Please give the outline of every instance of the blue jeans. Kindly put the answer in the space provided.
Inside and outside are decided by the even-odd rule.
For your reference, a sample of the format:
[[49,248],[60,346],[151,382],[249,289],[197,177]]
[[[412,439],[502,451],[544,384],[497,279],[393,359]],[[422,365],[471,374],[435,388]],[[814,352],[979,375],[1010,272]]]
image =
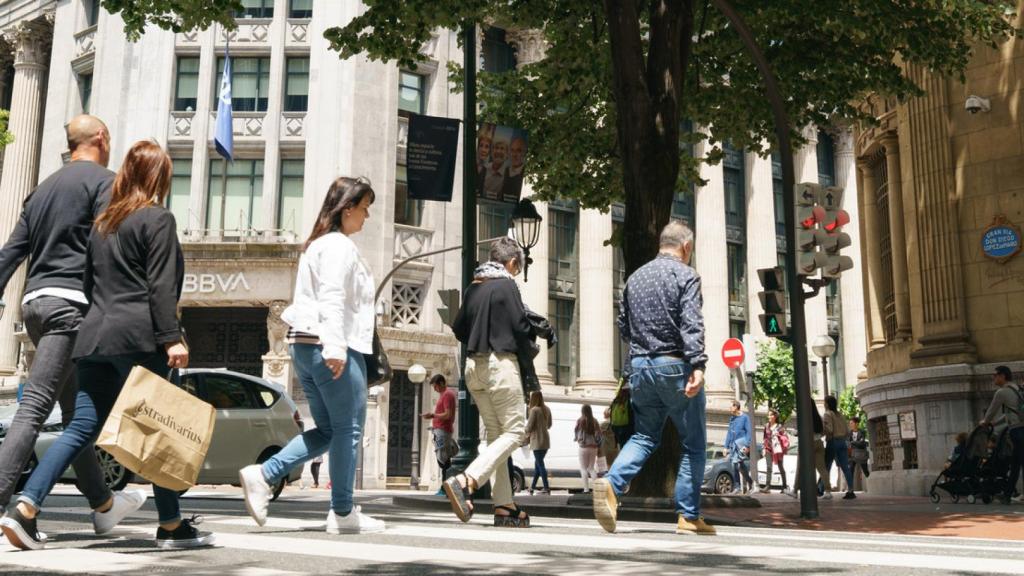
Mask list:
[[847,440],[844,438],[833,438],[826,441],[826,468],[830,474],[833,461],[836,462],[845,478],[848,492],[853,490],[853,470],[849,461],[849,454]]
[[[132,368],[139,365],[157,374],[166,375],[168,371],[166,355],[161,351],[152,353],[140,353],[106,357],[96,356],[81,358],[76,365],[76,375],[80,388],[77,395],[73,419],[53,445],[47,450],[25,486],[19,500],[40,510],[44,500],[69,464],[85,451],[94,452],[94,443],[116,400]],[[153,485],[154,498],[160,524],[168,524],[180,519],[179,499],[176,491]]]
[[334,513],[344,516],[352,510],[357,453],[362,437],[366,415],[367,393],[365,361],[362,353],[349,349],[345,367],[340,377],[335,379],[322,358],[322,346],[307,344],[292,344],[291,352],[298,378],[304,390],[312,417],[316,426],[296,436],[279,452],[262,465],[263,476],[272,485],[284,478],[292,469],[324,453],[328,453],[328,465],[331,482],[331,508]]
[[690,365],[680,360],[669,357],[636,357],[632,359],[632,373],[630,379],[631,401],[635,417],[635,432],[621,450],[606,476],[614,492],[620,496],[659,445],[666,420],[671,419],[678,432],[682,449],[675,490],[675,509],[686,519],[692,520],[700,517],[700,501],[706,455],[705,396],[703,389],[693,398],[688,398],[684,392],[692,369]]
[[542,480],[542,483],[544,490],[549,490],[549,483],[548,472],[544,460],[548,450],[544,449],[545,450],[533,450],[534,460],[534,473],[531,485],[531,490],[536,489],[538,479]]

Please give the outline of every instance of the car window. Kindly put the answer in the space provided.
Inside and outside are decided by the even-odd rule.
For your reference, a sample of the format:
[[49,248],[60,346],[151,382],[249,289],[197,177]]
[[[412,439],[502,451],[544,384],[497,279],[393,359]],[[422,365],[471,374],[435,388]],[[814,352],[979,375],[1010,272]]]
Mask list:
[[229,376],[213,374],[207,374],[204,376],[206,400],[217,409],[245,409],[262,408],[257,403],[246,382]]
[[184,390],[195,396],[199,396],[198,389],[198,380],[197,376],[193,375],[186,375],[181,378],[180,383],[180,387]]
[[256,398],[256,402],[259,407],[265,408],[269,408],[276,402],[279,395],[274,391],[263,386],[249,382],[246,383],[250,388],[252,395]]

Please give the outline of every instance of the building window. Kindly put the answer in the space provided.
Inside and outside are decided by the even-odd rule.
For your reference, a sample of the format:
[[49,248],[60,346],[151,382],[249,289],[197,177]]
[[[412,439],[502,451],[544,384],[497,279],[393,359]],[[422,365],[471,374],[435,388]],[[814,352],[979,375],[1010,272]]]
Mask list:
[[[224,230],[248,231],[261,224],[264,161],[259,160],[235,159],[234,162],[228,163],[226,207],[224,223]],[[225,162],[219,159],[211,160],[208,183],[207,229],[220,230],[222,175]]]
[[301,225],[303,191],[304,183],[304,159],[286,159],[281,161],[280,192],[280,199],[278,207],[277,229],[294,233],[299,233]]
[[308,19],[312,18],[313,10],[313,0],[289,0],[289,13],[288,17],[292,19]]
[[549,209],[549,289],[554,292],[562,294],[575,295],[576,291],[577,238],[578,214],[574,205],[552,202]]
[[724,147],[725,155],[723,166],[723,177],[725,193],[726,215],[726,224],[742,231],[745,227],[745,210],[746,200],[744,174],[744,156],[742,150],[737,150],[727,145]]
[[482,46],[483,71],[497,73],[509,71],[516,67],[515,53],[513,47],[507,42],[505,29],[490,27],[484,31]]
[[695,229],[695,196],[693,190],[683,191],[677,193],[673,200],[671,213],[672,217],[681,220],[687,224],[691,229]]
[[888,422],[887,417],[883,416],[869,421],[869,432],[871,435],[870,441],[872,460],[872,470],[892,470],[893,450],[890,438]]
[[576,340],[574,332],[574,324],[575,300],[567,298],[549,298],[549,316],[553,322],[557,334],[558,342],[548,350],[548,363],[549,371],[557,385],[570,386],[574,383],[575,369],[574,351],[576,347]]
[[418,285],[395,282],[393,286],[392,309],[391,317],[393,326],[401,328],[419,325],[424,293],[423,285]]
[[818,182],[823,186],[834,186],[836,181],[836,170],[835,166],[834,143],[832,136],[825,132],[819,130],[816,148],[818,171]]
[[179,56],[177,60],[174,111],[194,111],[197,107],[198,84],[200,65],[200,58],[192,56]]
[[286,74],[286,85],[284,111],[289,112],[306,112],[308,107],[309,67],[309,57],[294,57],[287,59]]
[[737,306],[746,307],[747,294],[746,285],[746,261],[745,246],[742,244],[729,242],[727,246],[728,276],[729,300],[731,306]]
[[412,199],[408,198],[408,191],[407,170],[406,166],[399,164],[396,169],[395,198],[395,223],[400,224],[419,227],[422,222],[423,209],[424,205],[423,200]]
[[904,440],[901,442],[903,450],[903,469],[918,469],[918,453],[916,439],[912,440]]
[[99,15],[101,9],[100,0],[85,0],[84,3],[86,23],[86,27],[97,26]]
[[92,85],[93,83],[93,74],[90,72],[88,73],[79,74],[78,79],[78,83],[80,94],[80,102],[83,115],[90,113]]
[[399,76],[399,101],[398,106],[400,115],[407,115],[408,113],[419,114],[425,114],[425,76],[404,71],[400,71]]
[[183,232],[191,229],[191,223],[189,217],[189,208],[191,193],[191,180],[192,158],[178,158],[172,160],[172,177],[170,191],[167,197],[167,207],[173,214],[176,222],[178,231]]
[[774,203],[775,226],[777,243],[777,249],[785,253],[786,222],[785,217],[786,206],[785,204],[781,162],[780,156],[774,151],[771,156],[772,168],[772,180]]
[[[267,111],[269,88],[270,58],[232,58],[232,106],[233,112],[250,112],[254,111],[263,112]],[[217,73],[215,89],[219,90],[223,72],[223,57],[217,60]]]
[[891,232],[889,222],[889,197],[888,174],[885,160],[874,163],[876,180],[880,185],[876,193],[877,203],[876,208],[880,234],[879,240],[881,271],[881,313],[885,340],[890,343],[895,337],[897,326],[892,271],[893,261]]
[[268,19],[273,18],[274,8],[274,0],[241,0],[243,9],[236,13],[236,18],[264,18]]

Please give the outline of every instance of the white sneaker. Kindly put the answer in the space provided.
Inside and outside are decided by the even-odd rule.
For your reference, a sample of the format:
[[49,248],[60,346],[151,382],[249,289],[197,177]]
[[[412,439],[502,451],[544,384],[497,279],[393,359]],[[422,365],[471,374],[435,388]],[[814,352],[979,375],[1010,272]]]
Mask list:
[[243,490],[243,498],[247,510],[258,526],[262,526],[266,523],[269,503],[272,495],[272,490],[263,475],[261,465],[256,464],[245,467],[239,471],[240,484]]
[[385,522],[373,518],[362,513],[360,506],[354,506],[351,512],[346,516],[342,516],[335,514],[331,509],[327,515],[326,532],[329,534],[362,534],[383,532],[386,527]]
[[825,492],[822,497],[823,499],[827,500],[831,500],[833,497],[831,492]]
[[141,490],[130,490],[113,493],[113,503],[110,509],[105,512],[94,511],[91,515],[95,534],[102,535],[109,532],[129,514],[139,509],[145,502],[147,497],[145,492]]

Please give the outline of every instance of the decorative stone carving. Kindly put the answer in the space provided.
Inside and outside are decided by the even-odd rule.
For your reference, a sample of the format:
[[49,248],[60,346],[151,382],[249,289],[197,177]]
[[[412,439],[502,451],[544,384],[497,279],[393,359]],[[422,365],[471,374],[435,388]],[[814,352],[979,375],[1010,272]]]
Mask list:
[[171,138],[192,138],[192,129],[194,116],[194,112],[172,112],[170,125],[171,127]]
[[403,260],[430,250],[433,231],[425,229],[395,224],[395,233],[394,260]]
[[269,34],[270,24],[267,22],[249,22],[239,21],[236,30],[221,29],[220,40],[224,42],[230,40],[231,43],[242,44],[266,44],[269,40]]
[[179,34],[178,37],[181,41],[181,43],[196,44],[199,40],[199,30],[190,30]]
[[287,324],[282,320],[281,315],[288,305],[288,302],[283,300],[276,300],[271,302],[267,318],[267,323],[269,346],[271,352],[276,355],[287,355],[287,333],[289,328]]
[[309,25],[308,21],[288,21],[288,43],[303,45],[308,44],[308,29]]
[[97,29],[96,25],[75,34],[75,49],[73,58],[76,59],[86,57],[94,54],[95,50],[95,44]]
[[521,66],[537,62],[543,59],[546,54],[546,43],[544,39],[543,32],[539,30],[517,30],[507,32],[508,41],[515,47],[516,55],[517,65]]
[[300,139],[304,137],[304,127],[305,113],[295,114],[286,113],[282,116],[281,123],[281,133],[283,138],[288,139]]
[[45,69],[48,63],[49,55],[49,49],[52,39],[52,29],[44,23],[38,21],[22,22],[3,33],[4,40],[14,48],[14,64],[16,68],[30,66]]
[[420,47],[420,53],[429,58],[436,60],[437,58],[437,50],[439,38],[438,34],[431,34],[430,38]]

